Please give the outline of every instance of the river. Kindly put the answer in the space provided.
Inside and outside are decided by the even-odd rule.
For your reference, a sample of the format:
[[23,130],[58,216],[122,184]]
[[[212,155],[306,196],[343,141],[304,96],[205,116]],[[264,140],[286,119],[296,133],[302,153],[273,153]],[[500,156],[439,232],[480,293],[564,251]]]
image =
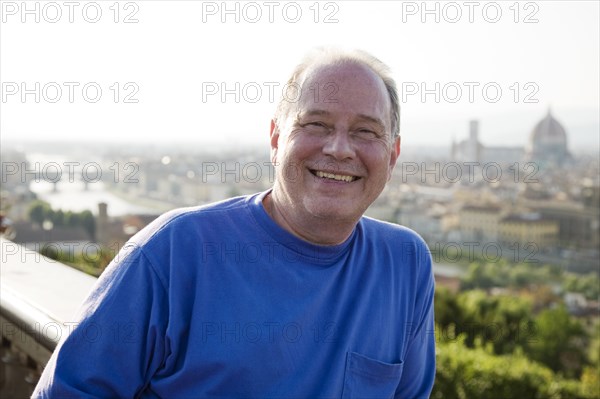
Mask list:
[[[88,184],[87,190],[82,180],[78,178],[82,172],[75,167],[73,172],[69,173],[68,163],[78,162],[60,155],[32,153],[27,155],[27,160],[30,164],[29,168],[41,172],[41,178],[30,182],[29,188],[42,200],[48,202],[53,209],[78,212],[88,210],[95,214],[98,214],[98,203],[103,202],[107,203],[109,216],[120,216],[128,214],[159,214],[163,211],[143,206],[127,201],[108,191],[101,181],[94,181]],[[54,190],[54,184],[46,180],[54,179],[53,173],[57,172],[57,167],[62,167],[61,179],[56,185],[56,190]],[[85,161],[77,164],[85,164]]]

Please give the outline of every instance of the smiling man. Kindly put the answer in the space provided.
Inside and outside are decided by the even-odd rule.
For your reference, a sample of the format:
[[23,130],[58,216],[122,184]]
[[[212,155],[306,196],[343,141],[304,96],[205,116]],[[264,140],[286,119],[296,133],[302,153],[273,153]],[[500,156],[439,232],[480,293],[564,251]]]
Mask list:
[[300,89],[297,101],[282,99],[271,125],[271,155],[277,172],[273,190],[205,206],[169,212],[135,236],[104,273],[83,307],[76,329],[58,347],[43,374],[33,397],[306,398],[428,398],[435,376],[435,347],[433,316],[434,287],[430,256],[424,243],[412,230],[362,216],[366,209],[378,197],[389,180],[400,151],[398,94],[386,66],[367,53],[317,50],[296,68],[288,83]]
[[[399,153],[400,139],[396,136],[397,120],[392,122],[392,115],[398,113],[392,106],[390,96],[381,77],[368,66],[361,63],[330,59],[334,54],[325,54],[323,58],[302,71],[297,71],[294,76],[300,75],[299,81],[293,80],[287,83],[299,85],[301,94],[298,102],[288,103],[284,99],[276,119],[271,125],[272,162],[281,164],[277,169],[277,177],[272,194],[265,197],[266,208],[275,221],[286,229],[311,242],[324,245],[339,244],[348,238],[366,209],[379,195],[390,178]],[[297,175],[292,178],[286,175],[291,170]]]

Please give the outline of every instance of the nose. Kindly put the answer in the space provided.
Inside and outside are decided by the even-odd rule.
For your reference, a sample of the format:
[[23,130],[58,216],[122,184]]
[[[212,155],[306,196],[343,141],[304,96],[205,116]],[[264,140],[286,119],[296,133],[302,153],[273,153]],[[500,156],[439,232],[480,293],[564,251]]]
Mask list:
[[343,129],[336,129],[327,136],[326,141],[323,147],[323,153],[331,156],[338,160],[342,160],[355,157],[355,150],[350,138],[348,132]]

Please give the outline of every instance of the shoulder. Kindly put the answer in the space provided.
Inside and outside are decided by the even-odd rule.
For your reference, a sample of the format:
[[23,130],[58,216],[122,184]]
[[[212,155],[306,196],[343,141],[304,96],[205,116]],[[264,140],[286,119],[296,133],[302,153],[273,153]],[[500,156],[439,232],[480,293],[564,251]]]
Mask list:
[[420,248],[427,248],[427,245],[421,236],[416,232],[408,227],[363,216],[360,221],[366,233],[378,239],[389,239],[391,243],[406,243],[418,246]]
[[256,195],[236,197],[214,203],[193,207],[175,209],[160,216],[130,239],[119,251],[113,262],[112,269],[119,268],[130,268],[135,265],[148,264],[166,285],[174,268],[180,271],[184,269],[191,270],[195,261],[202,258],[202,252],[206,243],[215,237],[232,237],[239,233],[240,229],[248,230],[248,223],[243,221],[250,218],[249,205]]
[[180,208],[164,213],[134,236],[129,241],[137,246],[146,246],[158,239],[166,238],[175,234],[179,236],[185,235],[197,231],[199,227],[214,226],[214,222],[221,224],[229,218],[234,219],[239,218],[245,211],[249,202],[254,195],[236,197],[209,204],[192,207]]
[[428,275],[432,273],[432,265],[431,252],[428,246],[422,237],[416,231],[404,226],[379,220],[364,216],[360,222],[364,238],[367,244],[376,248],[378,253],[387,252],[403,265],[411,265],[423,275]]

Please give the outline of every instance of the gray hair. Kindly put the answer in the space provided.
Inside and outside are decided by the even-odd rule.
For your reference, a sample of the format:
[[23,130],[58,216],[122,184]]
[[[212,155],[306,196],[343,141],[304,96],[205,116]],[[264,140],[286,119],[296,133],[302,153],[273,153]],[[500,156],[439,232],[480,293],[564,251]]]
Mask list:
[[[309,52],[296,67],[291,76],[287,82],[286,87],[300,87],[306,71],[311,67],[316,65],[339,64],[350,62],[365,66],[374,72],[383,82],[387,90],[389,96],[391,107],[390,111],[391,121],[391,139],[399,137],[400,127],[400,108],[398,92],[395,80],[392,78],[390,68],[384,63],[377,58],[365,51],[361,50],[352,50],[348,51],[327,47],[318,47]],[[275,115],[275,120],[279,121],[284,119],[289,111],[290,103],[283,95],[278,104]]]

